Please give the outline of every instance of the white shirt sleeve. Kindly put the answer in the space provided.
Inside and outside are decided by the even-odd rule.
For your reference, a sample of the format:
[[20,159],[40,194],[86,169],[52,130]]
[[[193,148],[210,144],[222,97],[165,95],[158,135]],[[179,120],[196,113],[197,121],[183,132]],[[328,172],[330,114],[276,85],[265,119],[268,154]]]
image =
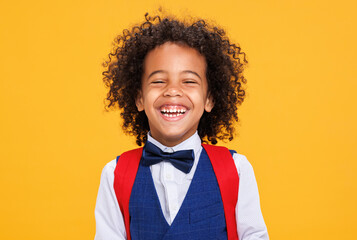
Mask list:
[[100,184],[96,204],[95,211],[96,227],[96,231],[95,240],[126,240],[126,234],[123,216],[120,210],[114,189],[113,185],[114,179],[114,172],[116,165],[116,160],[113,160],[106,165],[103,170],[101,176]]
[[238,201],[236,207],[236,211],[237,229],[240,240],[268,240],[269,238],[267,230],[262,214],[260,206],[260,201],[257,184],[252,166],[244,155],[239,154],[235,153],[233,157],[239,176],[239,182]]

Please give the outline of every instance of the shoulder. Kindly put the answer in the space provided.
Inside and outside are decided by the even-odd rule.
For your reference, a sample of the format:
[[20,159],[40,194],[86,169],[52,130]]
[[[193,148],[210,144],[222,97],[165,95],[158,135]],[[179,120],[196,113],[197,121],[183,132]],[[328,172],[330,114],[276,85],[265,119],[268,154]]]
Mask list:
[[239,176],[241,176],[241,174],[252,174],[253,172],[253,168],[251,164],[248,160],[246,156],[235,152],[233,155],[233,159],[237,169]]
[[142,147],[140,148],[134,149],[121,153],[121,155],[119,155],[114,159],[106,164],[103,169],[102,174],[105,173],[111,172],[113,173],[117,165],[118,161],[120,157],[125,155],[131,157],[140,155],[141,156],[142,151]]
[[109,162],[104,166],[103,171],[106,170],[115,169],[116,165],[117,158],[114,159]]
[[112,178],[112,177],[114,173],[114,171],[116,167],[116,159],[113,159],[113,160],[107,163],[104,167],[101,174],[101,179],[105,179]]
[[[140,147],[142,148],[133,149],[122,153],[114,159],[106,164],[103,169],[102,174],[102,178],[109,175],[110,176],[114,175],[114,172],[117,166],[126,169],[126,166],[130,165],[132,165],[128,163],[131,162],[135,160],[136,158],[137,162],[138,163],[139,163],[142,153],[142,149],[144,148]],[[130,161],[127,160],[129,159]]]

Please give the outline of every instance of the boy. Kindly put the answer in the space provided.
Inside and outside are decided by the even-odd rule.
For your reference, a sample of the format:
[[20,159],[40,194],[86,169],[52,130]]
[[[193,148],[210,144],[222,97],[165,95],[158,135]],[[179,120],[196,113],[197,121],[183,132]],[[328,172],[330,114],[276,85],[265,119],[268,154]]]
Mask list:
[[219,147],[202,145],[202,141],[216,144],[218,139],[233,139],[233,122],[238,121],[237,106],[243,102],[245,93],[241,86],[246,82],[242,71],[246,62],[245,55],[236,45],[230,43],[223,30],[208,25],[202,20],[189,24],[170,18],[151,17],[146,14],[146,20],[143,24],[133,27],[131,31],[126,30],[116,40],[116,45],[107,65],[108,70],[104,72],[104,81],[109,88],[108,107],[117,106],[122,109],[123,127],[125,131],[136,136],[138,145],[145,143],[145,147],[124,153],[106,165],[102,173],[95,212],[97,225],[95,240],[128,239],[238,239],[242,240],[269,239],[261,212],[258,191],[252,167],[244,156]]

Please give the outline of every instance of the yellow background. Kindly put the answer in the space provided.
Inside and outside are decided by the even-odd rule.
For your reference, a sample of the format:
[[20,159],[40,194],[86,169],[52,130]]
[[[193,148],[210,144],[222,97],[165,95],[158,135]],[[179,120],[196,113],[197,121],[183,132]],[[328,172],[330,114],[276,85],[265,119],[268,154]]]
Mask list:
[[212,19],[225,28],[233,41],[237,41],[248,55],[247,88],[248,96],[239,113],[242,121],[238,127],[239,136],[227,146],[247,156],[254,168],[260,192],[262,211],[272,240],[318,239],[355,239],[357,190],[356,115],[357,66],[356,1],[351,0],[251,1],[244,0],[220,1],[177,0],[163,1],[40,1],[20,1],[2,1],[0,13],[1,142],[0,169],[1,190],[0,215],[0,239],[93,239],[95,232],[94,209],[101,171],[104,165],[123,151],[134,147],[134,138],[122,135],[117,112],[105,113],[103,102],[105,91],[101,78],[101,64],[111,49],[111,42],[122,30],[141,20],[146,11],[152,12],[160,6],[175,14],[187,14]]

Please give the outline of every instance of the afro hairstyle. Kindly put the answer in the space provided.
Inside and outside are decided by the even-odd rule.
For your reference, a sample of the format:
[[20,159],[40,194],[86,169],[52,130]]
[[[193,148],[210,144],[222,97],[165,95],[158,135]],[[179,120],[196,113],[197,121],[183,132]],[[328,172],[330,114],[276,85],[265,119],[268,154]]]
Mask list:
[[244,84],[246,84],[246,79],[243,75],[243,71],[247,63],[246,55],[237,44],[231,43],[223,29],[208,23],[202,19],[187,21],[179,20],[174,17],[157,15],[152,17],[146,12],[144,22],[136,25],[129,29],[125,29],[120,35],[115,38],[112,51],[109,55],[109,59],[104,62],[103,80],[108,90],[105,105],[106,110],[119,107],[123,121],[123,131],[136,137],[136,143],[140,146],[146,142],[149,129],[149,123],[144,111],[139,112],[136,106],[136,98],[140,92],[144,60],[149,51],[167,42],[182,44],[197,50],[206,59],[206,76],[208,84],[208,93],[213,97],[214,107],[211,112],[204,112],[199,122],[198,133],[203,142],[217,143],[217,139],[232,141],[234,133],[234,123],[239,121],[237,110],[244,100],[245,96]]

